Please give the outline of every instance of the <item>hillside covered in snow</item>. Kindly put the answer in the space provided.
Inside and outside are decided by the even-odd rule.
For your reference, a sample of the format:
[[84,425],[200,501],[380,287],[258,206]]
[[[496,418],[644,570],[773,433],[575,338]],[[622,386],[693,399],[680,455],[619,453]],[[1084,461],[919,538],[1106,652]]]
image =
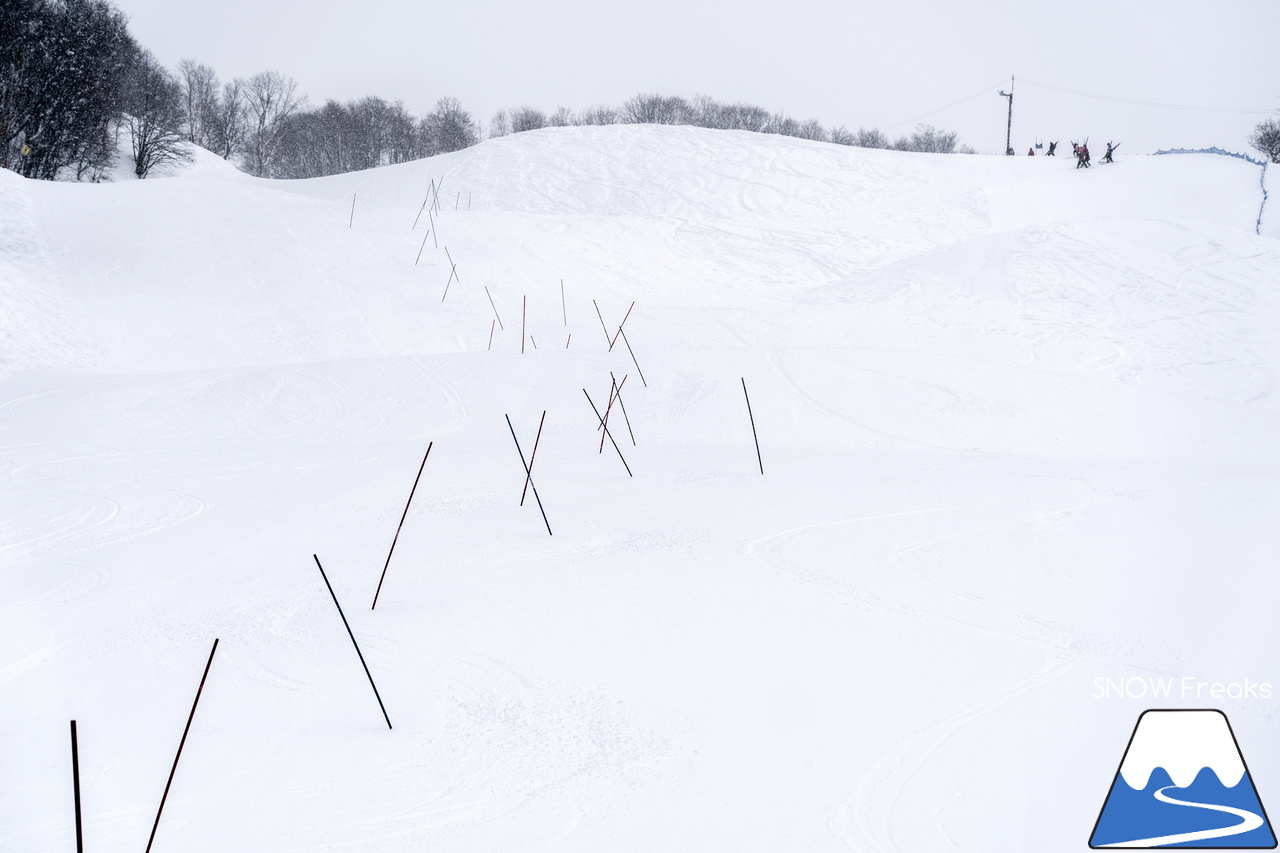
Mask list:
[[[1275,559],[1280,545],[1280,211],[1268,209],[1258,236],[1259,168],[1208,154],[1131,158],[1081,171],[1069,159],[920,155],[685,127],[614,126],[536,130],[405,165],[295,183],[254,180],[208,154],[174,177],[96,185],[35,183],[0,170],[0,849],[41,853],[74,845],[68,720],[78,720],[86,850],[138,851],[146,842],[211,645],[219,642],[152,849],[190,853],[321,851],[1063,851],[1084,849],[1138,713],[1149,707],[1219,708],[1229,715],[1263,804],[1280,801]],[[1274,697],[1096,697],[1095,680],[1187,678],[1213,683],[1271,682]],[[387,709],[389,730],[312,555],[323,564]],[[527,461],[537,437],[533,500],[507,415]],[[403,515],[376,609],[370,606]],[[624,384],[601,432],[614,378]]]

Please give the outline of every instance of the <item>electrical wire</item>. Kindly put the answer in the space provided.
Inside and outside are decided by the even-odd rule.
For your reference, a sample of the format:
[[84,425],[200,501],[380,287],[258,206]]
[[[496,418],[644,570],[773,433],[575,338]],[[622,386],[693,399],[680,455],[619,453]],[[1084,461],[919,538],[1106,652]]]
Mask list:
[[1243,109],[1219,107],[1192,106],[1162,103],[1104,95],[1093,94],[1037,82],[1025,78],[1019,78],[1019,82],[1041,88],[1078,96],[1134,105],[1188,111],[1245,114],[1263,114],[1272,112],[1272,109]]
[[943,106],[896,123],[887,125],[885,129],[891,129],[906,124],[914,122],[941,112],[981,96],[993,90],[996,86],[1003,85],[1004,79],[985,87],[975,93]]

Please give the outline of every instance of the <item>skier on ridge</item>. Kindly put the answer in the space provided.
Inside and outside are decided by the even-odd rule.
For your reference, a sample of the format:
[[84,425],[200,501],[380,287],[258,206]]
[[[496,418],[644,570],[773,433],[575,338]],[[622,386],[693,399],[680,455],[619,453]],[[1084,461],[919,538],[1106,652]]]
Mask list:
[[1114,144],[1108,141],[1106,151],[1104,157],[1101,162],[1106,163],[1114,163],[1112,157],[1114,150],[1118,148],[1119,143]]

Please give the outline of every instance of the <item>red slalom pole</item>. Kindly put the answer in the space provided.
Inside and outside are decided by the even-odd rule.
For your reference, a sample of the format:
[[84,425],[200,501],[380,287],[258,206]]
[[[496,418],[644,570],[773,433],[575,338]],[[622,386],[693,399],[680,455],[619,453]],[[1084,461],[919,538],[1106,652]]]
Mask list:
[[[604,429],[605,433],[609,438],[620,458],[630,477],[634,476],[630,470],[629,466],[627,463],[606,425]],[[596,416],[599,423],[603,426],[604,421],[586,389],[584,387],[583,391]]]
[[611,351],[613,346],[616,342],[617,338],[621,334],[622,328],[630,314],[636,303],[633,301],[627,311],[622,322],[620,324],[618,330],[610,341],[609,351]]
[[[612,373],[611,375],[611,390],[604,417],[601,424],[601,428],[607,433],[607,423],[613,402],[618,398],[622,384],[625,383],[627,377],[625,374],[622,383],[617,383],[616,380],[612,380]],[[600,448],[598,452],[602,453],[603,450],[604,436],[602,435]]]

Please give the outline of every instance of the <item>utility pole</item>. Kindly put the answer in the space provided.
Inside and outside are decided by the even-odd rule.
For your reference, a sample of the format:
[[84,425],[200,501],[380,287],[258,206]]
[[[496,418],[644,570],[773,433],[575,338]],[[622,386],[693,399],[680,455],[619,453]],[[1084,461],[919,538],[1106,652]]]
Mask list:
[[1002,90],[998,93],[1008,99],[1008,114],[1007,125],[1006,148],[1006,155],[1015,155],[1011,145],[1011,129],[1012,111],[1014,80],[1016,79],[1011,75],[1011,84],[1010,91],[1007,93]]

